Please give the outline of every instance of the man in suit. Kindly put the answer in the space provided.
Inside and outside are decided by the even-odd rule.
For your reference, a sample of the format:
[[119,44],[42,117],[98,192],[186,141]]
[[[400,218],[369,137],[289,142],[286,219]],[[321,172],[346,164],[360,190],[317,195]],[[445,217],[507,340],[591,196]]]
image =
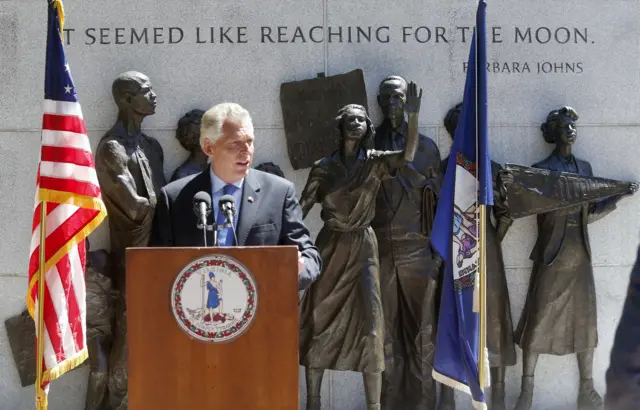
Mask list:
[[[413,160],[409,165],[398,170],[394,179],[384,180],[376,200],[376,213],[371,225],[377,237],[380,266],[380,282],[382,303],[385,321],[385,341],[384,345],[385,363],[381,401],[382,409],[401,408],[415,410],[435,407],[436,395],[436,385],[431,375],[434,349],[434,331],[436,323],[436,300],[437,278],[441,261],[438,255],[430,249],[430,235],[442,178],[440,171],[440,154],[437,146],[431,138],[418,133],[418,146]],[[407,81],[398,76],[389,76],[382,80],[379,87],[378,103],[384,115],[384,121],[375,131],[375,149],[383,151],[398,151],[404,149],[410,133],[405,116]]]
[[610,364],[606,374],[606,385],[605,410],[634,410],[639,407],[640,399],[640,248],[638,248],[637,258],[631,273],[626,297],[621,316],[616,332],[610,356]]
[[[299,252],[299,286],[301,290],[309,286],[321,272],[321,260],[317,249],[310,238],[309,232],[303,221],[300,205],[296,198],[294,185],[285,179],[251,168],[254,152],[254,132],[251,118],[248,112],[238,104],[225,103],[214,106],[202,117],[200,143],[203,151],[211,160],[211,166],[202,172],[175,181],[162,188],[155,214],[150,246],[204,246],[203,232],[197,228],[198,220],[193,210],[192,200],[195,194],[201,191],[210,192],[212,197],[212,209],[208,224],[224,222],[218,208],[218,201],[224,195],[231,195],[235,198],[237,211],[233,220],[236,236],[230,228],[219,231],[218,238],[220,246],[248,246],[297,245]],[[207,244],[213,244],[213,233],[207,232]]]

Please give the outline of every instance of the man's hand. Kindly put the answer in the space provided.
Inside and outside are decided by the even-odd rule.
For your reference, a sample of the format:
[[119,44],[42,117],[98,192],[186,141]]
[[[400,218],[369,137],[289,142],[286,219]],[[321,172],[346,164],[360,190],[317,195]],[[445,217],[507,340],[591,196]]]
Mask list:
[[418,115],[420,111],[421,100],[422,96],[422,89],[420,89],[420,93],[418,95],[417,86],[414,82],[409,82],[405,105],[404,107],[405,111],[409,116],[414,115]]
[[299,275],[304,269],[304,259],[300,251],[298,251],[298,267]]

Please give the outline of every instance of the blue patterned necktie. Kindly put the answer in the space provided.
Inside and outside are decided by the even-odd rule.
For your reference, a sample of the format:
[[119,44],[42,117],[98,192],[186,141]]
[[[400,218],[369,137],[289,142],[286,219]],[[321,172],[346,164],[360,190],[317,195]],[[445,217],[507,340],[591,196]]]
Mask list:
[[[232,246],[234,241],[234,237],[233,232],[231,227],[218,230],[218,242],[219,246]],[[236,186],[231,184],[226,184],[223,189],[223,195],[233,195],[233,194],[237,188]],[[226,220],[224,215],[223,215],[221,207],[219,207],[218,212],[216,224],[219,225],[223,225]],[[232,219],[232,225],[235,221]]]

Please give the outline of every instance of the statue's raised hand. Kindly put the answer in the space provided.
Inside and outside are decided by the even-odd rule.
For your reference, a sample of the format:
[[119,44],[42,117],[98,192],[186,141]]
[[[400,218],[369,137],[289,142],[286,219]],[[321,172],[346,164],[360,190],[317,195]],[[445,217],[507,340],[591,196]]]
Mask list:
[[417,85],[413,82],[409,82],[405,105],[405,112],[409,115],[418,115],[420,110],[420,106],[422,97],[422,89],[420,89],[419,95],[417,89]]

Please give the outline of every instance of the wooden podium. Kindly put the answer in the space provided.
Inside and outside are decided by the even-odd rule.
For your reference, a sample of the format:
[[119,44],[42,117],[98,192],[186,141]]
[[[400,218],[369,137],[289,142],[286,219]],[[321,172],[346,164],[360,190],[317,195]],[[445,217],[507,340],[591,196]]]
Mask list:
[[[267,247],[181,248],[127,248],[126,260],[127,278],[128,401],[130,410],[299,410],[298,319],[298,287],[297,248],[293,246]],[[254,314],[245,332],[230,340],[218,343],[198,340],[181,327],[174,314],[173,301],[177,300],[174,286],[179,275],[183,276],[184,269],[203,257],[230,256],[249,271],[255,284],[256,301]],[[203,283],[202,300],[206,303],[205,274],[201,274]],[[222,303],[231,306],[234,302],[222,294]],[[195,303],[191,293],[189,302],[182,299],[180,303]],[[192,290],[197,285],[190,281]]]

